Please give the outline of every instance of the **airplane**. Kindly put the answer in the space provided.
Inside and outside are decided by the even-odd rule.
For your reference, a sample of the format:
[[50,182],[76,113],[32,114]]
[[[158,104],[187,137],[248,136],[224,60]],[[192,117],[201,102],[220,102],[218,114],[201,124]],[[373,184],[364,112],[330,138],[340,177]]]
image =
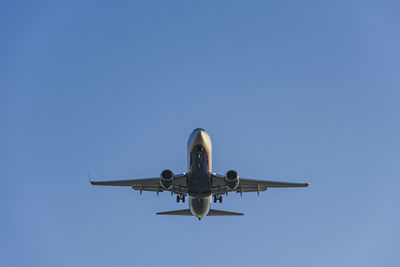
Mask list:
[[176,196],[176,201],[184,203],[187,195],[189,198],[189,209],[161,212],[155,213],[158,215],[192,215],[196,217],[200,220],[205,216],[212,216],[245,215],[242,213],[211,209],[212,198],[215,204],[218,200],[221,204],[224,193],[227,197],[229,192],[234,192],[242,194],[249,192],[257,192],[258,195],[269,188],[290,187],[308,187],[310,183],[298,183],[271,181],[266,181],[243,178],[239,178],[238,172],[234,170],[229,170],[223,175],[212,172],[212,145],[210,136],[203,128],[197,128],[192,131],[189,137],[187,145],[188,165],[188,171],[177,175],[168,169],[162,171],[160,177],[150,178],[122,180],[102,181],[96,181],[90,180],[91,185],[116,186],[130,186],[133,190],[145,191],[150,191],[158,193],[168,191]]

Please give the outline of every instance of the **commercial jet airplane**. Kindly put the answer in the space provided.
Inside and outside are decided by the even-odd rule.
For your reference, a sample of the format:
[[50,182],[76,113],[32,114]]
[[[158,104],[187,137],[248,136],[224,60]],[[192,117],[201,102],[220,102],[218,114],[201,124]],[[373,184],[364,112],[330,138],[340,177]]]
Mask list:
[[188,158],[188,172],[180,174],[174,174],[171,170],[167,169],[161,172],[160,177],[152,178],[122,180],[104,181],[90,181],[92,185],[121,186],[130,186],[135,190],[157,192],[170,191],[171,195],[176,194],[176,198],[177,202],[184,202],[187,195],[189,196],[189,209],[162,212],[158,212],[157,215],[195,215],[199,220],[205,216],[244,215],[241,213],[210,209],[212,198],[215,204],[218,200],[222,204],[222,194],[228,196],[228,192],[234,192],[242,194],[248,192],[255,192],[259,193],[273,187],[308,187],[310,183],[295,183],[257,180],[244,178],[240,178],[237,172],[233,170],[229,170],[223,175],[212,172],[212,143],[209,135],[203,128],[197,128],[191,134],[188,140],[187,148]]

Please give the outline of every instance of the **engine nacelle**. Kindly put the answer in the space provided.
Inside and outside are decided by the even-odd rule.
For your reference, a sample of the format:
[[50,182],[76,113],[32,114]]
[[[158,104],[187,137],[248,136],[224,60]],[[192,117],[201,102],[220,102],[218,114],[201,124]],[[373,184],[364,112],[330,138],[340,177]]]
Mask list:
[[168,169],[161,171],[160,179],[160,183],[164,190],[168,190],[172,188],[174,180],[174,175],[172,171]]
[[239,175],[236,171],[232,170],[229,170],[224,176],[225,181],[227,186],[230,190],[235,190],[239,184]]

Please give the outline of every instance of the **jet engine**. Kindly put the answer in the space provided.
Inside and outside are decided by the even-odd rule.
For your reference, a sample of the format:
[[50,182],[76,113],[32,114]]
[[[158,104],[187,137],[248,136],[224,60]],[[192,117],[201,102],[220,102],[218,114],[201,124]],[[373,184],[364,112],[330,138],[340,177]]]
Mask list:
[[235,190],[239,184],[239,175],[236,171],[232,170],[229,170],[224,176],[225,181],[227,186],[230,190]]
[[171,189],[172,186],[174,181],[174,175],[172,171],[168,169],[161,171],[160,179],[160,183],[164,190],[168,190]]

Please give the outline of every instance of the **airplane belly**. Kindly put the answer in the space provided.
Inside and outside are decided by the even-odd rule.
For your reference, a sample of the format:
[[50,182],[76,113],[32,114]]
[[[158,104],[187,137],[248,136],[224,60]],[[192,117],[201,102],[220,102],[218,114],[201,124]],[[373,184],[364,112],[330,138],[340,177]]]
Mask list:
[[196,198],[201,198],[208,197],[211,193],[211,179],[208,170],[208,164],[209,162],[207,153],[203,146],[199,145],[195,146],[191,154],[190,164],[190,168],[187,180],[187,184],[188,192],[189,196]]
[[210,209],[211,201],[211,196],[207,196],[209,197],[204,197],[200,198],[190,197],[189,202],[189,204],[190,210],[193,215],[198,218],[201,218],[205,216],[209,213]]

